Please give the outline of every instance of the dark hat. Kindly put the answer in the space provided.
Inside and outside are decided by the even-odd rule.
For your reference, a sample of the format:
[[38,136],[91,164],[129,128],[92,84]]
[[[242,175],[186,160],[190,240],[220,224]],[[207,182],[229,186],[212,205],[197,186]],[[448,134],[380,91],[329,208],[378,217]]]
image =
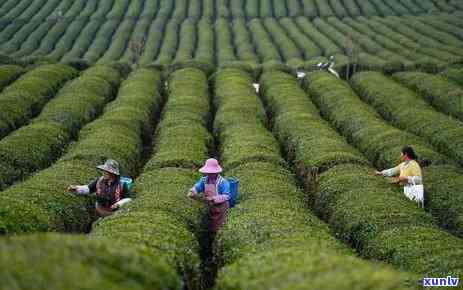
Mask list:
[[114,174],[119,176],[120,174],[119,167],[119,163],[116,161],[112,159],[108,159],[103,165],[98,165],[97,168],[104,171]]

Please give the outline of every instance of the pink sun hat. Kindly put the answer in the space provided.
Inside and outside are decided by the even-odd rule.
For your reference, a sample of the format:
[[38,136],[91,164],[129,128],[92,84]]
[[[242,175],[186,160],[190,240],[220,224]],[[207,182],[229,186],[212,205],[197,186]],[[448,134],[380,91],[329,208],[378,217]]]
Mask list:
[[218,173],[222,172],[222,169],[217,160],[213,158],[209,158],[211,159],[207,159],[204,166],[203,167],[199,169],[199,172],[207,174],[208,173]]

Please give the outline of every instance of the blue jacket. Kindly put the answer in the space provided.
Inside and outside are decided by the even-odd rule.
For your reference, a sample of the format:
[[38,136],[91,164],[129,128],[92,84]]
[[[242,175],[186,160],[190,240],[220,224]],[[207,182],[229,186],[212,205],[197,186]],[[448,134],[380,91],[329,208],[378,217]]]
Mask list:
[[[230,191],[230,185],[226,178],[221,177],[219,174],[218,178],[217,187],[217,193],[218,195],[222,195],[224,194],[229,195]],[[205,189],[205,185],[208,181],[208,177],[206,176],[204,177],[203,177],[196,183],[194,187],[197,193],[203,193]]]

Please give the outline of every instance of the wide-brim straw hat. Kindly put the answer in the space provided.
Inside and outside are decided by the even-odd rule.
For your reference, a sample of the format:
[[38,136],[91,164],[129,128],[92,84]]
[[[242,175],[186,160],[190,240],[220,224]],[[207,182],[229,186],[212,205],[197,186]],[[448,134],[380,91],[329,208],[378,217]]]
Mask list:
[[201,169],[200,167],[199,172],[207,174],[221,173],[222,171],[222,169],[217,160],[213,158],[209,158],[211,159],[206,160],[205,164]]
[[97,168],[104,171],[111,173],[115,175],[120,175],[119,167],[119,163],[117,161],[110,159],[109,159],[102,165],[98,165]]

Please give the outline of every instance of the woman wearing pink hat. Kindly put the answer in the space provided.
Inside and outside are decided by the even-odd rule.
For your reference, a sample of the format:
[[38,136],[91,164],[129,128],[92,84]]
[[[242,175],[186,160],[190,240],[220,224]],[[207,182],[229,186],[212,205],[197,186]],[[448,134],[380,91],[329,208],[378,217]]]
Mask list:
[[215,233],[223,226],[226,221],[229,207],[229,201],[230,186],[228,181],[220,175],[222,169],[217,160],[213,158],[207,160],[204,166],[198,170],[205,175],[190,190],[189,196],[195,200],[199,194],[204,193],[204,198],[209,208],[209,218],[208,229],[210,233]]

